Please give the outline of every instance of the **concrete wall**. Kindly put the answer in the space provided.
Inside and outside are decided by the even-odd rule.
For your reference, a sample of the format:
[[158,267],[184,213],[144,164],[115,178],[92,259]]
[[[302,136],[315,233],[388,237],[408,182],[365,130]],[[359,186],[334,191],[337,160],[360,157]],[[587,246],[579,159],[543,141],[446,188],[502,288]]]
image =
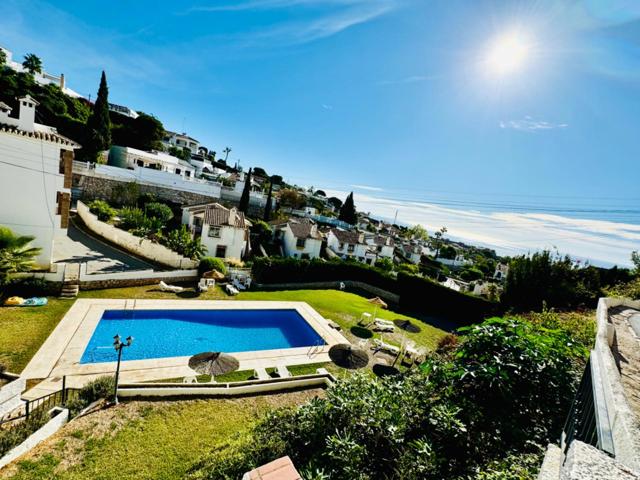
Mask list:
[[61,228],[61,216],[57,214],[57,192],[71,192],[63,187],[64,175],[59,173],[61,144],[0,130],[0,197],[0,224],[8,227],[20,235],[34,236],[35,238],[31,245],[43,249],[36,261],[37,266],[44,269],[50,269],[52,252],[54,239],[66,235],[66,230]]
[[45,425],[28,437],[25,441],[8,452],[5,456],[0,459],[0,468],[2,468],[20,457],[51,436],[69,421],[69,409],[61,409],[56,407],[49,412],[55,415]]
[[160,264],[179,269],[192,269],[197,267],[198,262],[184,257],[172,251],[164,246],[147,239],[143,239],[107,223],[99,221],[96,216],[89,212],[89,208],[83,203],[79,201],[77,204],[77,210],[78,214],[89,230],[110,242],[136,255]]
[[26,379],[16,376],[11,379],[11,381],[3,386],[0,390],[0,417],[5,415],[15,409],[22,403],[21,396],[26,387]]
[[86,274],[86,264],[81,264],[79,281],[81,290],[104,289],[109,288],[151,285],[158,284],[161,280],[168,284],[175,283],[193,281],[197,281],[198,277],[198,270],[188,270],[155,271],[151,270],[137,271],[130,271],[101,274]]

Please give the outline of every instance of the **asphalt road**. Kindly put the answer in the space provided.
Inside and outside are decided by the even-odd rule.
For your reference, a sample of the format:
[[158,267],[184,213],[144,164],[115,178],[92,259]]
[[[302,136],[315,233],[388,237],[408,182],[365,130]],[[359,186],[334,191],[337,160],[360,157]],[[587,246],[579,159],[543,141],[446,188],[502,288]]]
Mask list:
[[109,273],[136,270],[143,270],[154,269],[153,265],[98,240],[83,231],[70,222],[66,237],[54,240],[53,261],[57,263],[87,263],[87,273]]

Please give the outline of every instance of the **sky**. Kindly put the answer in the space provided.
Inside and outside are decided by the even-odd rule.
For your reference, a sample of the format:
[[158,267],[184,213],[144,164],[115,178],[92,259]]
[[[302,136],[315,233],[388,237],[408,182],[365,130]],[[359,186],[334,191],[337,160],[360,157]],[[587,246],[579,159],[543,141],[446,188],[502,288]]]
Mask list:
[[95,98],[101,70],[107,71],[111,101],[158,116],[167,129],[186,132],[217,152],[231,146],[229,160],[247,167],[259,166],[298,185],[313,186],[342,195],[354,190],[357,208],[367,211],[408,224],[419,222],[432,231],[446,224],[451,237],[489,245],[508,255],[550,247],[600,265],[628,265],[630,250],[640,249],[640,171],[637,115],[640,111],[640,3],[636,0],[319,0],[79,1],[3,0],[0,4],[0,44],[19,58],[30,51],[42,57],[46,71],[65,74],[70,88]]

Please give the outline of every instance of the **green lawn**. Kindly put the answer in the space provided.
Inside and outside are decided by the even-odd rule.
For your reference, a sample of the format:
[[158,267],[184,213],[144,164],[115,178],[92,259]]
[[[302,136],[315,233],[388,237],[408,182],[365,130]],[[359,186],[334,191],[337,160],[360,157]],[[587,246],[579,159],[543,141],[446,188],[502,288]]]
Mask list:
[[[366,299],[354,294],[332,290],[307,290],[260,292],[244,292],[235,297],[229,297],[218,287],[198,296],[191,288],[179,295],[162,292],[155,286],[138,287],[85,291],[80,292],[79,298],[97,298],[194,299],[257,300],[298,301],[306,302],[326,318],[330,319],[341,325],[346,336],[352,340],[368,336],[379,337],[376,333],[357,327],[357,322],[363,312],[373,313],[374,308]],[[70,307],[73,301],[50,298],[48,306],[35,308],[5,307],[0,308],[0,361],[7,366],[8,370],[18,373],[22,370]],[[446,332],[413,318],[412,320],[423,329],[418,334],[398,332],[384,335],[386,342],[401,344],[404,336],[420,345],[431,348]],[[390,320],[411,318],[389,310],[379,309],[376,316]]]
[[216,444],[243,430],[260,415],[274,407],[301,403],[318,394],[314,391],[238,399],[212,400],[198,400],[174,402],[132,402],[108,409],[79,419],[69,424],[57,435],[39,447],[23,461],[0,474],[3,478],[26,479],[85,480],[174,480],[182,479],[191,465]]

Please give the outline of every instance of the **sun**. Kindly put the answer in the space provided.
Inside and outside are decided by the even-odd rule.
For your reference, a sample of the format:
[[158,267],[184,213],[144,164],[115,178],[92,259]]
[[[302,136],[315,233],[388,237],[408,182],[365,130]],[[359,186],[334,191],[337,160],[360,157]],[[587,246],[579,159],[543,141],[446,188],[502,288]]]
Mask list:
[[510,32],[496,38],[490,45],[486,56],[485,63],[488,70],[491,74],[502,76],[513,74],[522,69],[525,65],[531,54],[531,48],[530,44],[522,33],[518,32]]

